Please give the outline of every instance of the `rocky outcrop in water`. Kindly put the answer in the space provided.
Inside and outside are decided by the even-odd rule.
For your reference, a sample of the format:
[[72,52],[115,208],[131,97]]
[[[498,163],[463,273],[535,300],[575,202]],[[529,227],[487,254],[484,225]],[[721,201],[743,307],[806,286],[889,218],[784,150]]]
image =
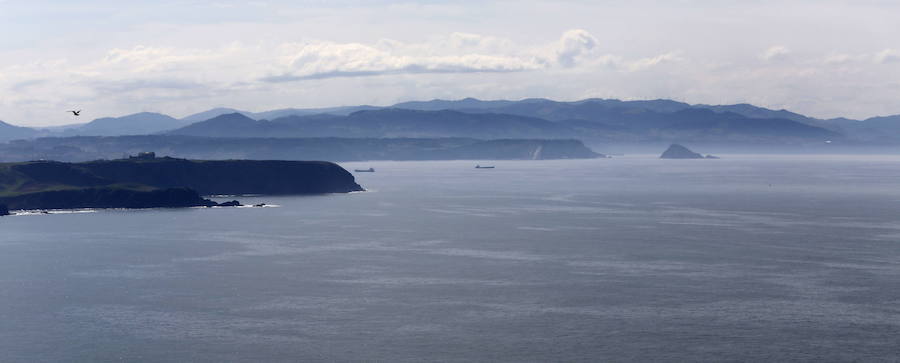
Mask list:
[[660,158],[665,159],[705,159],[703,158],[712,159],[717,159],[719,158],[712,155],[704,155],[694,152],[687,148],[681,145],[677,144],[672,144],[666,151],[661,154]]
[[9,210],[7,206],[2,204],[0,204],[0,216],[10,215],[9,214]]
[[231,200],[233,201],[221,202],[223,203],[218,203],[218,206],[225,207],[233,207],[242,206],[242,205],[239,201],[235,200]]

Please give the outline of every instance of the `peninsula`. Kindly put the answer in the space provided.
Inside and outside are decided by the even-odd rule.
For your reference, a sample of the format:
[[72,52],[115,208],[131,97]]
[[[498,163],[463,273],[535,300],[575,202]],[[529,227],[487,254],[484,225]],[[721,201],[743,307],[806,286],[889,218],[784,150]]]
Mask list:
[[273,194],[306,194],[343,193],[363,190],[350,173],[334,163],[319,161],[274,161],[240,160],[207,161],[179,159],[166,157],[157,158],[151,152],[139,157],[115,160],[103,160],[79,163],[67,163],[51,161],[38,161],[0,164],[0,204],[11,210],[24,209],[120,208],[190,207],[197,206],[238,205],[234,201],[220,204],[202,197],[206,195]]

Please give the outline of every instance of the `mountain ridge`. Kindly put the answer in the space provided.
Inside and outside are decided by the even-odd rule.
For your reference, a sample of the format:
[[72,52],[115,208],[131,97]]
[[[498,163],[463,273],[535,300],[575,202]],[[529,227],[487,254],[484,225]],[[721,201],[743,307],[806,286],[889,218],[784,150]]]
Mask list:
[[512,138],[569,138],[576,136],[563,125],[537,118],[503,114],[479,114],[448,110],[427,111],[390,108],[375,110],[361,110],[345,116],[321,114],[302,116],[293,115],[272,120],[257,121],[237,113],[221,116],[168,132],[171,135],[181,135],[215,137],[233,137],[237,136],[254,137],[381,137],[389,138],[400,137],[471,137],[485,139]]
[[[566,137],[593,138],[597,141],[692,140],[712,141],[715,136],[738,142],[763,142],[767,136],[772,143],[791,142],[798,137],[839,139],[886,144],[900,144],[900,115],[878,116],[859,121],[843,118],[821,120],[782,109],[775,110],[746,103],[727,105],[692,104],[668,99],[630,100],[591,98],[573,101],[558,101],[542,98],[530,98],[518,100],[482,100],[470,97],[456,100],[436,99],[424,101],[409,101],[383,107],[364,105],[321,108],[288,108],[257,112],[252,112],[229,108],[216,108],[177,119],[164,114],[145,112],[125,116],[96,119],[86,124],[68,126],[60,129],[19,127],[5,123],[0,124],[0,142],[46,136],[113,136],[151,134],[172,132],[202,136],[240,137],[238,130],[257,137],[304,136],[367,137],[464,137],[489,138]],[[242,127],[231,124],[223,130],[216,130],[204,122],[235,113],[245,116]],[[421,118],[434,130],[424,130],[425,125],[413,125],[406,114],[398,114],[396,110],[435,112]],[[451,130],[451,123],[475,125],[474,119],[481,119],[481,129]],[[381,111],[381,115],[400,115],[394,123],[388,121],[359,111]],[[802,128],[793,122],[809,126],[807,136],[796,134]],[[439,111],[454,111],[455,122],[446,120],[450,114]],[[508,123],[505,133],[499,132],[497,124]],[[535,128],[539,120],[555,123]],[[438,125],[433,119],[445,117],[443,126]],[[514,122],[515,116],[535,120]],[[795,132],[790,135],[779,135],[776,130]],[[714,113],[693,113],[689,110],[708,110]],[[204,124],[208,129],[200,134]],[[705,124],[708,129],[698,129]],[[518,124],[522,130],[512,127]],[[536,134],[542,128],[544,133]]]
[[[554,121],[532,116],[520,109],[515,113],[494,112],[490,109],[483,109],[481,113],[452,110],[415,110],[396,108],[358,111],[345,116],[322,114],[300,116],[294,115],[271,120],[257,121],[238,113],[224,115],[167,132],[166,134],[211,137],[350,137],[373,138],[418,137],[462,137],[484,139],[517,138],[578,138],[590,141],[632,140],[636,141],[701,140],[711,139],[752,142],[837,139],[840,135],[830,130],[786,119],[752,119],[733,112],[718,113],[708,109],[685,108],[674,112],[664,112],[672,108],[673,104],[654,104],[659,111],[614,106],[610,107],[594,100],[572,106],[568,105],[555,114]],[[545,101],[538,101],[527,107],[547,105]]]
[[117,117],[106,117],[95,119],[85,124],[80,125],[67,128],[61,132],[63,135],[70,136],[113,136],[147,134],[152,134],[186,126],[184,122],[164,114],[151,112],[140,112],[138,113]]
[[38,131],[31,128],[13,125],[0,120],[0,142],[10,141],[11,140],[25,138],[29,138],[37,136],[39,133]]

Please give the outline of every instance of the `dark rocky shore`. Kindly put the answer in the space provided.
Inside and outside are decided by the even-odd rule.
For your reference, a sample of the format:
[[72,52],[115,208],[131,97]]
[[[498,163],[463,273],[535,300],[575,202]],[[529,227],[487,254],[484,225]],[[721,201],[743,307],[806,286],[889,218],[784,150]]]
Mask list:
[[145,191],[109,187],[107,188],[91,188],[49,191],[23,194],[17,196],[2,198],[10,209],[63,209],[88,208],[143,208],[213,206],[220,205],[215,202],[201,197],[196,191],[186,188],[176,188],[160,189]]

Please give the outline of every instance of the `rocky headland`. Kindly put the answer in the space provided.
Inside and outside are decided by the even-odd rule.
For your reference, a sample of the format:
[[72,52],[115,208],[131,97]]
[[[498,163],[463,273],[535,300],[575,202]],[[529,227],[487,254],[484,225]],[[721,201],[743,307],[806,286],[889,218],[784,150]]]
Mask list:
[[306,194],[343,193],[363,190],[350,173],[334,163],[317,161],[267,161],[245,160],[206,161],[151,157],[72,163],[41,161],[0,164],[0,204],[13,209],[124,208],[190,207],[199,206],[235,206],[241,204],[236,201],[217,203],[201,196],[207,195],[274,194]]

